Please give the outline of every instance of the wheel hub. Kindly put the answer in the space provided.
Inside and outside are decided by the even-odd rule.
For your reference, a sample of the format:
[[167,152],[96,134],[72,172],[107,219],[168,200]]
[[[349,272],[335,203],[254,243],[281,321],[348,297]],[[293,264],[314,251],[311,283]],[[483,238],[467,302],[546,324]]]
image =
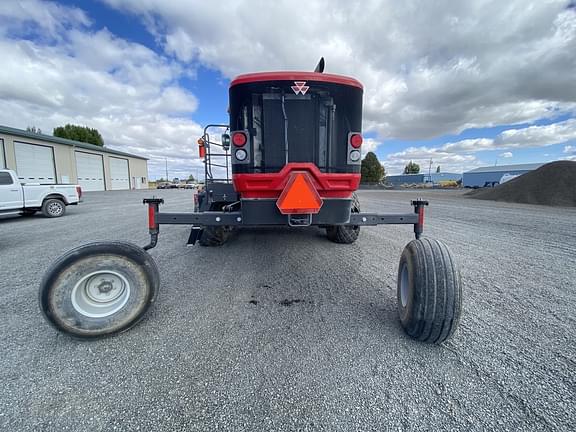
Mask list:
[[117,312],[125,305],[129,297],[130,291],[130,285],[126,278],[119,273],[112,271],[99,271],[90,274],[82,278],[75,286],[71,295],[72,304],[75,310],[83,315],[90,317],[97,318],[105,317]]

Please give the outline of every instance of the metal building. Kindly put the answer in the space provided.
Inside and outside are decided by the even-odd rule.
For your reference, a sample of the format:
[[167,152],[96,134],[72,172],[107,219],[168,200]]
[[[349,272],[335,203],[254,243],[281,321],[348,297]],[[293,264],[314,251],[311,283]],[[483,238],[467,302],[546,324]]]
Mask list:
[[476,168],[463,174],[463,187],[481,187],[492,186],[499,183],[501,178],[506,174],[515,175],[520,175],[533,170],[537,169],[543,165],[543,163],[533,163],[529,164],[503,165]]
[[148,188],[147,158],[81,142],[26,131],[0,125],[0,168],[7,168],[16,171],[21,182],[53,184],[64,183],[72,183],[79,184],[84,191],[94,191]]
[[405,184],[415,184],[430,183],[437,184],[443,181],[458,181],[462,179],[462,174],[454,173],[445,173],[443,172],[439,173],[426,174],[421,173],[417,174],[407,174],[386,176],[386,183],[390,184],[394,186],[399,186]]

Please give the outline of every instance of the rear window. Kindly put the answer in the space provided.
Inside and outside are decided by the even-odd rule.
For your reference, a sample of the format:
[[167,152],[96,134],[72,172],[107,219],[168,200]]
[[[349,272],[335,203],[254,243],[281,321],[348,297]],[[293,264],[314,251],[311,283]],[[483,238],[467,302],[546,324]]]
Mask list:
[[9,185],[13,184],[12,176],[9,173],[5,172],[0,172],[0,185]]

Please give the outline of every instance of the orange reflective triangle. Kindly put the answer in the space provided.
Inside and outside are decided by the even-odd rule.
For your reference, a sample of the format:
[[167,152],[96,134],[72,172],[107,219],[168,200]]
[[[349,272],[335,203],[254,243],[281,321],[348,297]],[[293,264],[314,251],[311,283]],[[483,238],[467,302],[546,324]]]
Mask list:
[[277,202],[277,206],[282,214],[317,214],[322,206],[323,202],[307,173],[297,172],[292,174],[287,184]]

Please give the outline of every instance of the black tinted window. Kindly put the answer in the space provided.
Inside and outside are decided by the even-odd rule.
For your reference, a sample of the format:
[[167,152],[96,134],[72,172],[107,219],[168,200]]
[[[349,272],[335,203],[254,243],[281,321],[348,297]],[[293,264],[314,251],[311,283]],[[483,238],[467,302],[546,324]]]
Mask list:
[[13,184],[12,178],[10,174],[6,172],[0,172],[0,185],[8,185]]

